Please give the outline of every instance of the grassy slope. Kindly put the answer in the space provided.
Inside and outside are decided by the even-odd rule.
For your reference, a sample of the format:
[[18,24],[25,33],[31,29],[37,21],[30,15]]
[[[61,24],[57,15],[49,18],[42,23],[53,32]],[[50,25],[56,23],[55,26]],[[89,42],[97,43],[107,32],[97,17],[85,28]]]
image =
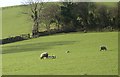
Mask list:
[[3,35],[2,36],[3,38],[11,36],[19,35],[25,33],[30,33],[31,31],[31,23],[29,19],[27,19],[27,15],[21,13],[24,11],[24,8],[22,7],[17,6],[19,7],[14,7],[4,8],[2,11],[3,16],[2,19],[3,20],[2,33]]
[[95,4],[100,5],[104,5],[110,7],[116,7],[117,6],[117,2],[98,2]]
[[[84,33],[86,34],[78,33],[63,34],[57,35],[47,36],[38,38],[10,44],[3,45],[3,74],[37,74],[35,75],[42,74],[58,74],[56,75],[63,74],[75,74],[84,75],[82,74],[95,75],[117,75],[118,69],[118,33],[116,32],[109,32],[103,33],[105,32],[101,33]],[[57,57],[58,58],[53,60],[51,59],[40,60],[39,57],[40,53],[44,52],[42,51],[47,51],[50,55],[54,53]],[[108,46],[108,51],[106,52],[100,52],[99,50],[99,46],[103,44]],[[69,50],[71,52],[68,54],[64,53]]]
[[[113,33],[93,33],[83,34],[75,33],[59,35],[50,36],[42,37],[25,41],[9,44],[3,46],[3,74],[117,74],[118,69],[117,71],[118,65],[117,67],[118,62],[117,57],[117,48],[118,50],[117,43],[118,43],[117,34],[116,32],[111,32]],[[13,8],[9,8],[3,9],[3,34],[3,38],[10,36],[18,35],[24,33],[29,33],[31,30],[31,24],[29,20],[27,19],[25,15],[21,14],[22,10],[23,10],[22,7],[11,7]],[[40,60],[39,58],[39,54],[44,51],[48,51],[50,54],[54,54],[57,55],[57,59],[53,60]],[[108,46],[109,50],[108,51],[110,52],[99,52],[99,47],[101,44],[105,44]],[[69,49],[71,53],[69,54],[65,54],[65,52]]]

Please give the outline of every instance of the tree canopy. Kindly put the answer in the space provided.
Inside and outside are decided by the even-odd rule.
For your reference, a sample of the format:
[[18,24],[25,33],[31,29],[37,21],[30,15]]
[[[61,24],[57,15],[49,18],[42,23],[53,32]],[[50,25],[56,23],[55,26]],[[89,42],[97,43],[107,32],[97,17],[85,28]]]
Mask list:
[[39,33],[38,26],[40,26],[40,23],[44,23],[46,25],[46,29],[49,33],[50,31],[50,26],[52,23],[56,23],[56,25],[55,29],[61,30],[66,32],[77,31],[107,31],[105,30],[109,31],[118,30],[118,26],[120,19],[120,2],[117,3],[118,6],[116,7],[108,7],[105,5],[98,5],[94,2],[64,2],[60,3],[40,2],[30,2],[28,6],[30,6],[31,10],[31,15],[30,15],[33,20],[34,24],[33,25],[33,29],[32,31],[33,35],[37,35],[38,31]]

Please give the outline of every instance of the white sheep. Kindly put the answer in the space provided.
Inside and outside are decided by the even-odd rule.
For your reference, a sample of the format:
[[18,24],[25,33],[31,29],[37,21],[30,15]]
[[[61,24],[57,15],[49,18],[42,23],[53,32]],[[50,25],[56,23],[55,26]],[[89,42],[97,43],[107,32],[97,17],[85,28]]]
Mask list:
[[45,52],[41,53],[40,57],[41,59],[48,58],[48,52]]
[[55,59],[57,57],[54,55],[50,56],[47,57],[50,59]]

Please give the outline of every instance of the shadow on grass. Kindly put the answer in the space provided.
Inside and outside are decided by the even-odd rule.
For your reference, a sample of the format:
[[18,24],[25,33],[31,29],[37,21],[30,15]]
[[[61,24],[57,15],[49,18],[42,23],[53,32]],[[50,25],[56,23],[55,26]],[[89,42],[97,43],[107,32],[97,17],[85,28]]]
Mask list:
[[35,51],[40,50],[38,51],[43,50],[45,50],[55,46],[59,46],[71,44],[75,43],[77,41],[58,41],[56,42],[47,42],[37,43],[31,44],[19,45],[13,46],[3,47],[2,55],[3,54],[15,53],[24,52]]

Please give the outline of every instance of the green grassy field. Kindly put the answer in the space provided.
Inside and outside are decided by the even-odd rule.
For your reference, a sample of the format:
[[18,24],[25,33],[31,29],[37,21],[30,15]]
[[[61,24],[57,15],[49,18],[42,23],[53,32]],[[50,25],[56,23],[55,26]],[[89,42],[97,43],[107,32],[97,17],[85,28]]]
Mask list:
[[[118,73],[118,33],[116,32],[112,32],[92,33],[81,33],[77,32],[77,33],[62,34],[47,36],[37,38],[9,44],[3,45],[2,44],[3,52],[2,56],[3,64],[3,75],[30,75],[40,75],[44,74],[51,75],[82,75],[86,74],[91,75],[117,75]],[[2,13],[2,38],[5,38],[10,36],[14,36],[26,33],[31,33],[31,29],[32,23],[28,17],[24,14],[21,13],[26,10],[21,6],[16,6],[18,7],[13,7],[3,8]],[[55,55],[58,57],[55,59],[50,59],[40,60],[39,55],[46,50],[50,55]],[[104,52],[100,52],[99,50],[100,45],[107,45],[108,49],[108,51]],[[117,6],[111,3],[103,3],[109,6]],[[70,53],[66,54],[65,51],[70,51]]]
[[[79,32],[75,33],[63,34],[55,35],[40,37],[35,39],[27,40],[19,42],[3,45],[3,56],[2,54],[3,62],[3,75],[28,75],[73,75],[85,75],[83,74],[92,75],[117,75],[118,73],[118,33],[116,32],[112,32],[92,33],[80,33]],[[47,59],[41,60],[39,57],[40,54],[45,51],[46,51],[51,55],[53,54],[57,56],[57,58],[55,59]],[[100,52],[99,50],[100,45],[107,45],[108,49],[107,51]],[[64,53],[69,50],[71,52],[69,53]]]
[[24,7],[20,6],[16,6],[18,7],[13,7],[3,8],[2,13],[2,26],[3,24],[2,29],[2,38],[11,37],[9,36],[14,36],[26,33],[30,33],[31,32],[32,24],[30,20],[27,16],[28,15],[23,14],[24,11],[25,13],[25,11]]

